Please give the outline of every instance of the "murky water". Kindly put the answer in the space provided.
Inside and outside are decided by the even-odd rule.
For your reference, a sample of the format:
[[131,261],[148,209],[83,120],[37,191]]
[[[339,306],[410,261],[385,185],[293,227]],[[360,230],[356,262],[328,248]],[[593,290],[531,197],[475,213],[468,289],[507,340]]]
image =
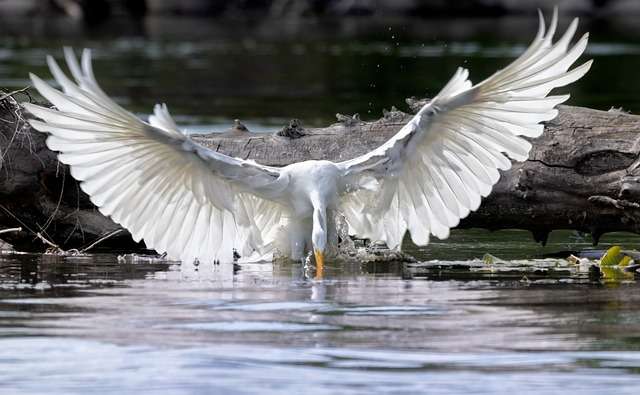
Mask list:
[[[301,265],[265,263],[241,266],[195,266],[107,253],[76,257],[18,254],[0,254],[0,394],[162,393],[321,393],[551,393],[592,392],[636,393],[640,382],[640,286],[633,280],[607,283],[563,270],[532,269],[512,262],[487,269],[481,258],[486,252],[505,259],[529,260],[589,249],[589,237],[569,232],[553,233],[546,248],[534,244],[528,234],[518,231],[492,232],[456,231],[449,240],[422,249],[406,246],[421,262],[412,264],[362,262],[328,267],[325,282],[307,279]],[[147,113],[156,101],[166,101],[180,120],[195,130],[225,130],[234,118],[242,118],[255,131],[273,130],[294,116],[311,125],[330,123],[335,112],[360,112],[364,118],[377,117],[382,108],[400,104],[405,96],[433,93],[459,64],[470,67],[473,75],[484,76],[518,52],[535,28],[535,19],[472,22],[392,21],[380,25],[361,22],[314,26],[257,26],[207,21],[147,21],[144,26],[125,25],[117,38],[109,27],[90,32],[64,21],[8,21],[0,27],[0,85],[8,89],[24,87],[28,70],[45,75],[43,56],[63,44],[96,47],[96,72],[108,91],[139,114]],[[613,105],[637,111],[640,81],[629,77],[640,65],[640,47],[632,39],[635,33],[605,29],[589,51],[596,60],[593,72],[573,89],[573,103],[607,109]],[[602,248],[615,243],[640,249],[639,238],[617,234],[604,237]]]

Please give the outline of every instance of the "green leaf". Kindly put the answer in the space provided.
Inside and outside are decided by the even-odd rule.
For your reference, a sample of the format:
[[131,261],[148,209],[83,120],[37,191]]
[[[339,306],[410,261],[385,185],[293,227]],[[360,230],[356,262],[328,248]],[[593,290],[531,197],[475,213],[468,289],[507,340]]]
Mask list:
[[615,283],[626,280],[634,280],[634,274],[625,271],[618,267],[604,266],[606,267],[601,267],[601,271],[602,271],[605,282],[611,282]]
[[621,246],[613,246],[606,251],[606,252],[602,257],[600,261],[600,266],[614,266],[619,264],[622,259],[621,250]]
[[625,255],[618,264],[619,267],[625,267],[629,265],[632,261],[632,258],[629,256],[627,256]]

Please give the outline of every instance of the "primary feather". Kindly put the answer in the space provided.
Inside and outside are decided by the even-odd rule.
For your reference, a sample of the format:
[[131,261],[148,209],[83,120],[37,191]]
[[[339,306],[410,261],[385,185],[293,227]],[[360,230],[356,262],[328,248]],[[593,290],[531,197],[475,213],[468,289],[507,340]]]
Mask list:
[[511,64],[474,86],[468,79],[468,71],[460,68],[435,98],[428,103],[396,135],[376,150],[340,164],[327,161],[307,161],[280,168],[259,165],[252,161],[229,157],[197,144],[181,132],[164,104],[156,106],[147,124],[111,100],[98,85],[91,66],[90,51],[85,50],[79,63],[71,50],[65,48],[65,59],[73,78],[67,77],[51,56],[46,60],[62,91],[54,89],[35,75],[30,75],[36,89],[55,106],[55,110],[27,103],[23,106],[37,118],[29,121],[36,130],[48,133],[47,146],[55,150],[99,210],[130,231],[135,240],[144,240],[147,246],[182,261],[232,261],[234,250],[248,258],[269,257],[277,249],[295,259],[310,249],[325,251],[329,230],[327,215],[337,212],[345,216],[352,235],[386,242],[391,249],[399,246],[407,229],[416,245],[426,245],[431,234],[444,239],[459,220],[477,208],[499,178],[499,170],[509,169],[512,160],[526,160],[532,145],[522,137],[537,137],[544,131],[541,122],[553,119],[557,114],[555,107],[570,96],[547,96],[551,90],[579,79],[587,72],[592,62],[568,70],[586,48],[587,34],[569,49],[569,44],[578,26],[575,19],[561,38],[553,44],[557,21],[557,11],[546,34],[542,15],[537,36],[526,51]]
[[342,199],[342,209],[353,233],[359,237],[385,241],[392,248],[399,245],[405,232],[409,229],[413,242],[419,245],[427,244],[431,234],[446,239],[450,229],[458,224],[459,220],[478,208],[482,197],[486,197],[499,178],[499,170],[508,170],[512,164],[507,157],[519,161],[527,160],[531,145],[524,137],[537,137],[544,131],[541,122],[551,120],[557,116],[556,106],[568,99],[569,95],[547,96],[552,89],[564,86],[582,77],[590,68],[591,60],[569,71],[570,67],[585,50],[588,38],[587,33],[570,48],[569,44],[577,28],[577,18],[573,21],[561,39],[552,43],[557,26],[557,11],[555,9],[549,30],[545,33],[545,24],[541,13],[538,34],[526,51],[512,63],[475,86],[468,79],[468,70],[460,68],[440,92],[427,104],[393,137],[379,148],[365,155],[337,164],[342,168],[350,190]]
[[47,147],[60,152],[58,160],[70,166],[72,176],[80,181],[80,185],[100,211],[129,230],[136,241],[143,239],[148,246],[173,258],[189,261],[196,259],[207,261],[233,261],[233,249],[246,256],[262,256],[273,252],[275,237],[274,229],[288,209],[268,198],[286,188],[287,180],[280,177],[280,170],[220,154],[194,143],[177,128],[165,105],[157,105],[149,123],[145,123],[118,105],[101,90],[93,76],[89,50],[84,50],[80,65],[71,50],[65,48],[65,57],[74,80],[70,80],[61,70],[53,58],[48,57],[47,62],[62,92],[51,87],[35,75],[31,75],[34,87],[57,108],[51,109],[27,103],[22,105],[40,120],[30,120],[31,125],[37,130],[49,133]]

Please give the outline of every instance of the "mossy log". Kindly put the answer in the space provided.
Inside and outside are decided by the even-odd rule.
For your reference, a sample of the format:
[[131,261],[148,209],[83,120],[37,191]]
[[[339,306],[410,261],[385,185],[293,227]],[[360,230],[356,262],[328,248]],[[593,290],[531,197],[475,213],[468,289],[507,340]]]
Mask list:
[[[460,228],[523,229],[531,231],[536,241],[545,243],[550,230],[571,229],[591,233],[595,244],[603,233],[617,231],[640,232],[640,117],[617,111],[600,111],[581,107],[561,106],[559,117],[547,123],[543,136],[534,140],[530,159],[505,171],[489,197],[484,199],[480,209],[462,221]],[[80,248],[120,227],[99,213],[69,174],[68,170],[44,144],[45,136],[31,129],[13,97],[0,94],[0,155],[2,170],[0,174],[0,228],[22,227],[23,231],[4,234],[4,239],[22,250],[41,250],[46,246],[43,238],[65,249]],[[409,119],[410,114],[393,109],[376,121],[362,121],[356,116],[338,116],[338,123],[322,128],[305,128],[297,121],[272,134],[253,133],[240,125],[224,133],[192,136],[198,142],[225,154],[252,159],[264,164],[279,166],[310,159],[345,160],[374,149],[395,133]],[[133,242],[127,232],[121,232],[103,242],[102,247],[126,249],[142,247]],[[409,102],[411,108],[419,103]]]

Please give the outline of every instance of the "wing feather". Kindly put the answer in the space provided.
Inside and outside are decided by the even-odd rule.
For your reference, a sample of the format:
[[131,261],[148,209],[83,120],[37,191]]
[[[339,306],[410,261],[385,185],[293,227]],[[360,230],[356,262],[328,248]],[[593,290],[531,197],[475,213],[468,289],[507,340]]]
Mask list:
[[441,238],[447,237],[450,228],[458,224],[459,220],[478,208],[482,198],[488,195],[499,178],[499,170],[507,170],[512,166],[507,157],[519,161],[526,160],[532,145],[524,137],[538,137],[545,127],[540,123],[556,118],[558,112],[555,107],[568,99],[569,95],[548,96],[552,89],[564,86],[581,78],[590,69],[591,61],[569,70],[586,49],[588,34],[583,35],[573,46],[569,45],[577,29],[578,19],[573,21],[558,41],[553,44],[553,38],[557,29],[557,10],[555,10],[548,31],[541,13],[538,33],[524,53],[509,65],[474,86],[468,79],[468,71],[460,67],[436,97],[422,108],[394,137],[372,152],[338,164],[349,187],[341,199],[341,209],[349,224],[351,233],[360,237],[385,241],[392,248],[398,247],[406,230],[410,231],[412,239],[416,244],[423,245],[429,242],[429,233]]
[[[49,148],[59,152],[59,160],[70,166],[72,176],[80,181],[80,185],[100,211],[129,230],[136,241],[144,240],[147,246],[176,259],[187,261],[232,261],[234,249],[246,256],[261,256],[272,252],[277,228],[287,208],[273,199],[278,197],[286,187],[288,180],[280,176],[279,169],[260,165],[252,162],[226,156],[198,145],[180,132],[165,104],[156,105],[148,123],[143,122],[110,99],[99,86],[93,73],[90,50],[85,50],[79,63],[71,49],[65,48],[64,55],[73,80],[65,74],[52,57],[46,58],[50,69],[62,91],[53,88],[35,75],[30,75],[35,87],[56,109],[24,103],[24,107],[38,119],[29,120],[34,129],[50,134],[46,141]],[[270,213],[268,217],[262,217],[262,211]]]

